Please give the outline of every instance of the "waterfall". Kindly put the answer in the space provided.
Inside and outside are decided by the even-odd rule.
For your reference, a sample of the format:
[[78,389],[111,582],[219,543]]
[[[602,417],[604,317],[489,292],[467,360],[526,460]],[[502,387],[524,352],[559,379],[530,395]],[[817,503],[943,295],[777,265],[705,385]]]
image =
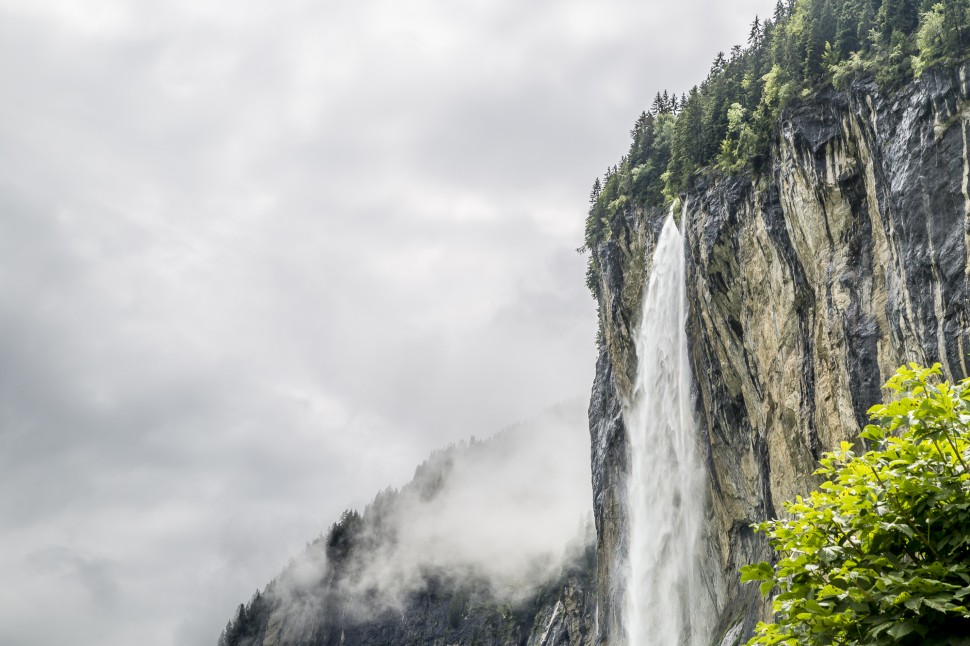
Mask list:
[[707,609],[703,602],[697,554],[703,515],[703,476],[696,448],[690,389],[692,381],[687,352],[684,240],[671,214],[666,220],[653,257],[653,266],[643,300],[642,319],[636,342],[638,369],[633,395],[623,414],[629,436],[630,464],[627,476],[628,562],[623,619],[628,646],[703,646],[708,638]]

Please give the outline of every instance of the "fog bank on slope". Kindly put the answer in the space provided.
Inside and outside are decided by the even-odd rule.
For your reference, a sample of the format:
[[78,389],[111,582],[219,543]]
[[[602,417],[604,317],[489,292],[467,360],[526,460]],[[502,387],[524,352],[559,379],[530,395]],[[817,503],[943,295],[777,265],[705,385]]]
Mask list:
[[[369,621],[389,611],[401,611],[413,596],[431,589],[461,589],[481,600],[517,604],[532,597],[541,586],[558,578],[567,564],[579,557],[592,539],[590,477],[585,403],[578,397],[555,406],[533,420],[509,428],[488,439],[463,442],[438,451],[416,469],[414,479],[399,490],[390,488],[378,494],[362,513],[350,509],[326,533],[320,535],[267,586],[265,594],[252,602],[243,633],[262,634],[268,629],[296,637],[337,623]],[[249,642],[229,639],[228,644]]]

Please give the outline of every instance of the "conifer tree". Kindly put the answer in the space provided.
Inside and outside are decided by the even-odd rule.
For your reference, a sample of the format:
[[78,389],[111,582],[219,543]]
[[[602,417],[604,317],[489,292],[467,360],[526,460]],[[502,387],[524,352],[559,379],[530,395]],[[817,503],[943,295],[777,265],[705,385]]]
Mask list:
[[918,24],[919,16],[919,0],[883,0],[880,10],[883,18],[882,31],[886,42],[890,41],[894,32],[898,32],[904,35],[908,35],[914,32]]
[[748,40],[748,44],[752,47],[756,47],[760,45],[761,29],[760,17],[756,16],[750,29]]

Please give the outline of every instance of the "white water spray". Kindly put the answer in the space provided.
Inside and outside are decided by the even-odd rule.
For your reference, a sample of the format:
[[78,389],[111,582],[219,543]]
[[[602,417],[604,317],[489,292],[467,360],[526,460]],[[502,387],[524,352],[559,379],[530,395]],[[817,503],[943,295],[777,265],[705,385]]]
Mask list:
[[638,372],[632,399],[623,414],[629,434],[631,464],[627,482],[627,506],[629,522],[628,565],[623,619],[628,646],[703,646],[709,637],[697,556],[703,515],[703,477],[697,453],[691,404],[691,377],[687,350],[684,240],[671,214],[665,223],[653,257],[653,266],[644,297],[641,326],[636,341]]

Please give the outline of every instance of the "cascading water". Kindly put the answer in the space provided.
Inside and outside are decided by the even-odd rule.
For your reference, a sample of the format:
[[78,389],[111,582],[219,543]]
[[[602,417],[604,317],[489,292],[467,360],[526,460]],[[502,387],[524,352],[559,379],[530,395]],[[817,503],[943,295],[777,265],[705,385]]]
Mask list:
[[708,630],[697,556],[703,515],[703,477],[697,453],[691,404],[691,377],[687,350],[684,240],[671,214],[665,223],[653,256],[653,268],[644,295],[641,326],[636,341],[638,369],[633,395],[624,412],[630,447],[630,470],[627,476],[627,509],[629,524],[628,565],[623,619],[628,646],[705,646]]

